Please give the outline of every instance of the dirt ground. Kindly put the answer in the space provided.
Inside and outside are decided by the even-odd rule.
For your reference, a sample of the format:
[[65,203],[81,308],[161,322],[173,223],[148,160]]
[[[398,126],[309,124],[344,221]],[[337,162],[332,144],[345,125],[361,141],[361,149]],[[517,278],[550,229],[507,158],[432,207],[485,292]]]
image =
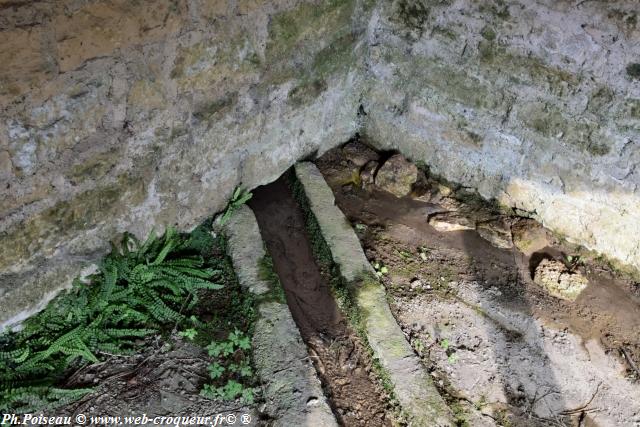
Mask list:
[[[226,402],[207,399],[199,395],[202,385],[209,381],[207,367],[210,361],[205,351],[197,345],[177,337],[169,341],[159,338],[147,341],[147,350],[143,353],[125,357],[115,357],[99,364],[91,365],[75,373],[67,382],[68,387],[100,385],[95,392],[78,401],[56,411],[56,415],[68,415],[74,419],[79,413],[87,416],[87,425],[108,425],[108,422],[90,424],[90,417],[121,416],[141,416],[145,414],[150,418],[159,417],[194,416],[215,418],[216,414],[233,415],[238,419],[245,414],[251,415],[251,426],[266,425],[260,418],[258,404],[246,405],[239,402]],[[199,425],[210,427],[211,423]],[[221,425],[232,425],[227,422]]]
[[249,204],[256,216],[266,246],[273,260],[274,267],[284,288],[289,308],[305,342],[322,383],[329,402],[341,426],[392,426],[389,405],[382,389],[371,373],[371,362],[362,345],[340,312],[332,295],[328,283],[316,263],[306,230],[303,214],[283,177],[275,182],[257,189]]
[[[640,426],[640,310],[639,283],[613,271],[605,263],[579,248],[563,243],[533,220],[499,213],[492,206],[466,194],[465,190],[448,187],[421,172],[411,194],[400,198],[379,189],[371,181],[376,165],[368,160],[384,161],[385,154],[370,155],[352,145],[347,149],[337,148],[325,154],[317,163],[334,192],[337,204],[352,222],[370,261],[384,269],[380,274],[387,288],[394,315],[434,377],[443,394],[456,413],[462,425],[547,426]],[[560,260],[588,280],[588,285],[575,301],[553,297],[532,279],[535,268],[543,259]]]

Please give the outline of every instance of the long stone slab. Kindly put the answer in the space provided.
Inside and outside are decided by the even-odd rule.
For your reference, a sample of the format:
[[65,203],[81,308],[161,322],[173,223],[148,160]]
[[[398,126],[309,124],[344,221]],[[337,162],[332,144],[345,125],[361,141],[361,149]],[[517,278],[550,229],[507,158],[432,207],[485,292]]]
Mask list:
[[367,259],[356,235],[343,213],[335,204],[334,195],[316,166],[308,162],[295,164],[296,176],[304,188],[312,212],[315,216],[324,238],[329,246],[334,261],[340,268],[341,273],[349,286],[354,291],[355,301],[364,318],[365,332],[373,352],[389,375],[402,409],[410,419],[411,425],[420,426],[454,426],[451,412],[435,387],[430,377],[410,346],[392,314],[387,302],[384,287],[373,275],[374,271]]
[[257,296],[258,301],[257,306],[258,316],[253,337],[254,359],[257,372],[264,386],[265,412],[272,418],[274,426],[300,426],[337,427],[338,425],[323,393],[320,382],[309,359],[306,347],[288,308],[287,304],[267,297],[272,290],[271,284],[260,278],[259,262],[265,255],[263,243],[255,216],[247,206],[242,206],[230,219],[224,228],[228,239],[229,251],[240,285]]

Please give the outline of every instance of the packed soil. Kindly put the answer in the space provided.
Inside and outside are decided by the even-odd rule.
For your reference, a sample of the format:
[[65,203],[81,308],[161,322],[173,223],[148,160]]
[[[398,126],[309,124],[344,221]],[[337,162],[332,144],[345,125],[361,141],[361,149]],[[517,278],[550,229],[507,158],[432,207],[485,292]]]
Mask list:
[[347,426],[391,426],[392,422],[386,396],[371,371],[371,362],[363,346],[338,308],[325,277],[316,263],[305,225],[304,216],[284,178],[281,178],[273,183],[256,189],[249,205],[255,213],[263,239],[273,260],[274,268],[281,281],[291,313],[308,347],[312,360],[321,380],[326,395],[340,425]]
[[[367,160],[384,163],[385,154],[369,155],[370,159],[359,160],[368,149],[352,146],[331,150],[316,162],[334,192],[337,204],[353,224],[371,263],[386,267],[381,275],[388,292],[394,316],[433,375],[442,393],[456,413],[461,425],[574,426],[640,426],[640,305],[639,284],[633,279],[615,271],[594,255],[561,241],[535,221],[501,213],[476,197],[461,197],[469,192],[429,178],[421,171],[410,195],[399,197],[379,189],[370,178],[376,165]],[[588,278],[588,285],[575,301],[555,298],[533,280],[533,272],[543,259],[563,261],[571,270]],[[449,229],[433,227],[433,217],[440,215]]]

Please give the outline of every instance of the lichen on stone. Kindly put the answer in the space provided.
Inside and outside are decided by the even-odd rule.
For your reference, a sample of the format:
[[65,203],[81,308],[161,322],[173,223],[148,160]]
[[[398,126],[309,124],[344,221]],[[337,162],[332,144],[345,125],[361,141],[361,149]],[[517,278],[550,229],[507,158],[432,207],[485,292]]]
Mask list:
[[321,79],[316,79],[309,82],[303,82],[289,91],[287,101],[291,106],[298,107],[307,104],[315,99],[328,88],[325,80]]
[[407,28],[422,32],[424,25],[429,17],[430,9],[428,6],[427,1],[419,0],[401,0],[394,2],[394,10],[395,18]]
[[640,79],[640,63],[632,63],[628,65],[627,64],[626,71],[627,75],[631,77],[633,79]]
[[489,26],[485,26],[481,31],[481,36],[490,42],[496,39],[496,33],[494,29]]

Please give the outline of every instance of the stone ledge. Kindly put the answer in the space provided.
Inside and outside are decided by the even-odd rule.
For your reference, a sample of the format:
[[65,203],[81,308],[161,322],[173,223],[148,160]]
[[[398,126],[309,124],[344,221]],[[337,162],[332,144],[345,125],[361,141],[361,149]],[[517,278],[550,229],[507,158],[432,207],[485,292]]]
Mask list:
[[[306,347],[296,326],[286,303],[265,299],[258,302],[258,317],[253,338],[254,358],[257,371],[264,384],[266,407],[264,411],[274,419],[273,426],[299,426],[338,427],[337,423],[322,391],[321,384],[309,359]],[[265,255],[262,240],[254,214],[247,206],[242,206],[232,217],[224,228],[229,240],[229,252],[241,286],[258,296],[263,295],[270,291],[271,285],[260,278],[258,263]]]
[[329,246],[334,261],[340,268],[341,273],[349,286],[355,290],[355,301],[364,317],[365,334],[374,353],[388,373],[393,384],[395,393],[403,410],[411,420],[412,425],[445,426],[454,426],[452,414],[402,332],[391,312],[386,300],[386,295],[383,285],[376,279],[372,280],[374,271],[367,259],[353,230],[344,215],[335,204],[333,193],[314,164],[305,162],[296,164],[295,169],[297,177],[304,189],[311,209],[317,220],[324,238]]

